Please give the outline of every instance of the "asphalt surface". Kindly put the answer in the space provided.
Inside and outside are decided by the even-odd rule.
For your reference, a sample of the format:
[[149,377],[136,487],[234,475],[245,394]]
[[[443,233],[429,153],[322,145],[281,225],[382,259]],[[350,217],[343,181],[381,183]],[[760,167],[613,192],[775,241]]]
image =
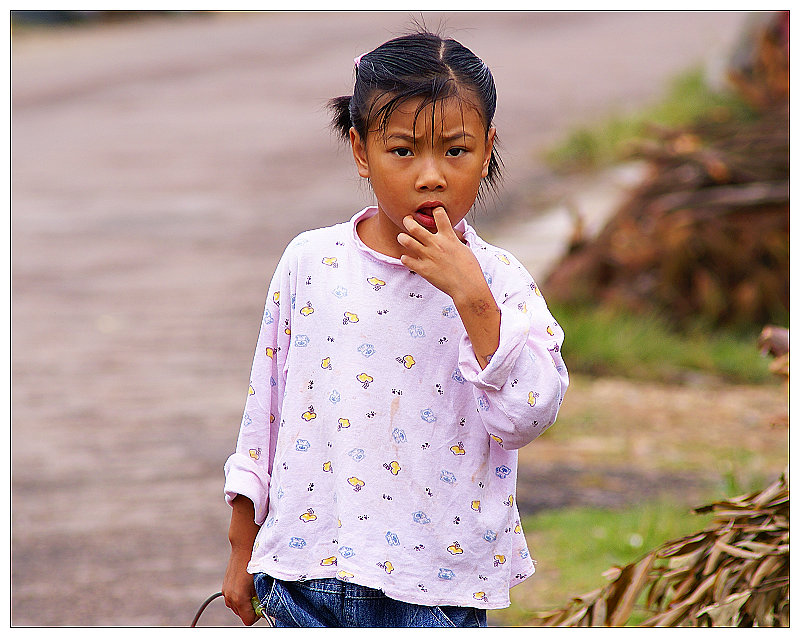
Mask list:
[[[328,132],[324,101],[351,90],[353,58],[405,29],[409,15],[384,13],[187,15],[110,25],[13,33],[12,47],[12,625],[188,626],[200,602],[220,587],[227,556],[228,509],[222,498],[222,465],[234,445],[248,381],[249,368],[269,277],[286,242],[303,229],[344,221],[371,199],[354,171],[349,153]],[[502,221],[530,218],[529,194],[549,179],[536,153],[576,125],[618,109],[633,108],[661,94],[668,79],[696,63],[714,64],[729,48],[745,16],[725,13],[507,13],[446,15],[446,31],[477,52],[493,70],[499,92],[498,127],[507,169],[506,189],[474,221],[480,232]],[[238,622],[218,600],[202,622],[237,626]],[[439,24],[440,15],[425,14],[429,26]]]

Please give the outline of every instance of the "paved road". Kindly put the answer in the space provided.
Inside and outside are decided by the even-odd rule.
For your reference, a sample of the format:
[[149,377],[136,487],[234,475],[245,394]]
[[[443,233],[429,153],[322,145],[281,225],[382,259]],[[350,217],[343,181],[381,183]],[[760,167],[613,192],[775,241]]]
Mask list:
[[[227,508],[221,499],[222,465],[234,443],[267,280],[285,243],[300,230],[344,220],[370,200],[347,155],[326,130],[325,99],[349,91],[352,58],[404,29],[406,14],[315,14],[199,15],[39,34],[17,32],[13,42],[13,227],[12,622],[16,625],[187,625],[201,599],[219,588],[226,559]],[[448,31],[479,53],[494,71],[499,91],[498,125],[509,170],[505,194],[475,225],[491,229],[490,217],[524,216],[525,192],[544,172],[534,153],[572,126],[617,108],[635,106],[659,94],[667,78],[693,64],[724,52],[744,18],[734,13],[557,14],[471,13],[448,16]],[[221,605],[206,618],[210,623],[237,624]]]

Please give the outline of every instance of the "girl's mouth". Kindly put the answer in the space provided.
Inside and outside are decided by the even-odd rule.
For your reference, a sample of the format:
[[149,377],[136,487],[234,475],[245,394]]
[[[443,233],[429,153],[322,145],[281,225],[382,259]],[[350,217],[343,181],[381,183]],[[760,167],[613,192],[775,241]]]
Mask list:
[[440,203],[435,205],[424,205],[415,211],[414,218],[419,224],[427,228],[436,229],[436,223],[433,214],[433,209],[441,207]]

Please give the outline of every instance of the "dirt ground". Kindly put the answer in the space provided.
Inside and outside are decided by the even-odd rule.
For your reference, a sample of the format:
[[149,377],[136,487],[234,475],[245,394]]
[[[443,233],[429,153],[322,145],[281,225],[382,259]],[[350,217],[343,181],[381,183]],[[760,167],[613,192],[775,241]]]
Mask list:
[[[299,231],[344,220],[370,200],[347,155],[328,132],[324,100],[350,90],[352,58],[405,28],[408,15],[385,13],[188,15],[95,27],[14,32],[12,46],[12,624],[17,625],[141,626],[188,625],[200,601],[219,589],[227,556],[227,508],[222,499],[222,466],[235,442],[266,285],[283,246]],[[712,63],[727,51],[745,16],[731,13],[466,14],[447,16],[448,31],[479,53],[494,71],[499,93],[498,123],[508,174],[504,194],[474,221],[480,231],[530,218],[530,194],[554,186],[535,153],[575,124],[658,96],[668,78],[697,62]],[[586,423],[577,443],[554,434],[524,451],[519,502],[524,514],[546,507],[630,499],[632,483],[646,476],[655,494],[673,473],[659,435],[708,413],[709,388],[644,386],[610,380],[577,380],[565,402],[565,423]],[[720,406],[733,405],[725,436],[758,438],[752,427],[760,406],[782,405],[781,387],[715,389],[711,393]],[[620,405],[635,405],[649,426],[604,436]],[[204,617],[205,624],[237,625],[219,600]],[[699,460],[677,492],[708,480],[710,469]]]

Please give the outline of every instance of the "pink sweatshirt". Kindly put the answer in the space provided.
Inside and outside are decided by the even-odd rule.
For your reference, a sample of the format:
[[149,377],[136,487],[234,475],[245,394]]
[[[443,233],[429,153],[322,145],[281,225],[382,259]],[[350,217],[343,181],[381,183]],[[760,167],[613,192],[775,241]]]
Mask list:
[[501,312],[500,346],[487,367],[481,370],[452,299],[395,259],[373,251],[357,237],[356,223],[377,212],[372,206],[355,215],[349,222],[300,234],[287,246],[270,285],[251,373],[251,381],[235,453],[225,463],[227,502],[240,493],[253,501],[259,530],[248,571],[286,580],[336,578],[383,590],[390,597],[411,603],[499,608],[509,606],[509,589],[534,573],[534,563],[526,546],[515,501],[518,450],[553,425],[569,380],[560,352],[563,336],[531,276],[513,256],[483,241],[464,220],[458,227],[480,264]]

